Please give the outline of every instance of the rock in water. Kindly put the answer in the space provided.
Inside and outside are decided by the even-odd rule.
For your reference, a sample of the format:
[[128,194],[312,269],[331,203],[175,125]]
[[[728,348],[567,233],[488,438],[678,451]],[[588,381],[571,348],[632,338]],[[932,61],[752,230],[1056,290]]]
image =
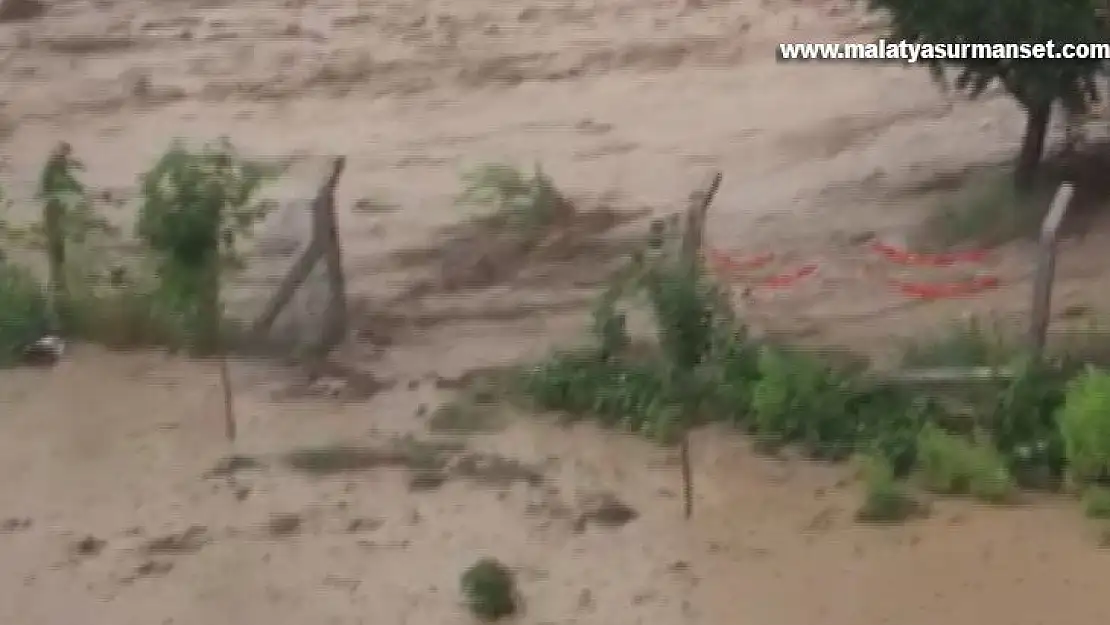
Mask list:
[[7,22],[24,21],[34,19],[44,14],[46,10],[46,5],[39,0],[0,0],[0,23]]
[[639,516],[637,511],[620,501],[613,493],[603,492],[587,496],[582,503],[581,513],[575,523],[576,529],[584,530],[587,524],[593,524],[605,527],[616,528],[624,525],[634,520]]

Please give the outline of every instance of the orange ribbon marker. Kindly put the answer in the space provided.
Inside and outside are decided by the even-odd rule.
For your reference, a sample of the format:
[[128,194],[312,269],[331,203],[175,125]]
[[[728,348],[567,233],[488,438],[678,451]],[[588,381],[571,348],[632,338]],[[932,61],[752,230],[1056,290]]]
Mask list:
[[961,282],[943,283],[931,283],[892,281],[891,285],[900,291],[904,296],[920,299],[939,299],[964,297],[976,294],[999,286],[1000,280],[995,276],[984,276]]
[[975,263],[984,261],[989,253],[985,250],[971,250],[963,252],[956,252],[936,254],[924,254],[914,253],[879,242],[871,243],[871,249],[877,252],[887,260],[896,264],[924,266],[944,267],[962,263]]

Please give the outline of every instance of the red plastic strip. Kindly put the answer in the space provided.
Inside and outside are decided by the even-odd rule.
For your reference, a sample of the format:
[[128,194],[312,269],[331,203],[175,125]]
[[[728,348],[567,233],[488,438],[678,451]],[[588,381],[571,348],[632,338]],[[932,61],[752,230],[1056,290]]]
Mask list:
[[1000,282],[996,276],[985,276],[961,282],[947,283],[927,283],[892,281],[891,285],[900,291],[904,296],[920,299],[939,299],[963,297],[973,295],[998,286]]
[[762,280],[757,284],[762,287],[779,288],[792,286],[798,281],[814,274],[818,268],[818,264],[807,264],[792,272],[769,277]]
[[936,254],[920,254],[902,250],[880,242],[871,243],[871,249],[877,252],[887,260],[898,264],[907,265],[945,267],[961,263],[975,263],[984,261],[989,253],[985,250],[974,250]]
[[719,270],[734,271],[741,271],[757,269],[765,266],[775,258],[775,254],[771,252],[756,256],[744,259],[738,259],[730,256],[717,250],[709,249],[710,262]]

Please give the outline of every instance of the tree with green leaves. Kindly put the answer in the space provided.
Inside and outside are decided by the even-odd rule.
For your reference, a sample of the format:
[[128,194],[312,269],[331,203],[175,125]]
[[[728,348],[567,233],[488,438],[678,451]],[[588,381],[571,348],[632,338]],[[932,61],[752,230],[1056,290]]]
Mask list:
[[237,239],[250,233],[254,225],[265,216],[264,206],[256,197],[261,185],[277,172],[264,164],[244,158],[225,140],[192,151],[176,142],[141,179],[142,200],[137,227],[138,235],[156,255],[161,294],[184,323],[195,350],[205,354],[218,350],[221,317],[220,288],[222,271],[242,264],[236,249]]
[[[892,25],[892,38],[913,43],[958,43],[981,44],[1021,43],[1039,44],[1053,41],[1058,52],[1063,44],[1106,42],[1108,30],[1101,10],[1106,0],[867,0],[871,10],[888,12]],[[1053,105],[1059,103],[1070,113],[1085,113],[1093,101],[1097,100],[1096,80],[1104,68],[1104,61],[1097,59],[1044,59],[958,58],[954,59],[924,59],[939,80],[947,85],[947,72],[954,71],[954,87],[976,98],[994,85],[1001,85],[1027,112],[1026,128],[1015,172],[1015,181],[1019,188],[1027,188],[1032,182],[1041,160]]]

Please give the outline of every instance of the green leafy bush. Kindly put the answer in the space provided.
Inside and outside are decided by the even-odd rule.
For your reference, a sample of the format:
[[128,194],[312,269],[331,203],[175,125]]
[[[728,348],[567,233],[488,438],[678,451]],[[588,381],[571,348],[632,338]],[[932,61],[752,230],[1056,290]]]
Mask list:
[[965,437],[945,432],[935,425],[926,424],[919,435],[918,448],[918,466],[925,485],[928,489],[941,494],[970,494],[983,500],[997,503],[1006,501],[1014,492],[1014,483],[1004,460],[993,447],[973,442]]
[[265,204],[256,200],[258,189],[275,173],[271,168],[240,156],[226,140],[191,151],[177,141],[141,179],[142,200],[135,232],[157,256],[158,295],[177,315],[180,327],[187,328],[191,347],[203,352],[215,351],[221,332],[220,284],[222,271],[242,264],[236,249],[237,239],[250,233],[255,224],[265,216]]
[[517,591],[514,578],[511,570],[495,558],[483,558],[467,569],[462,575],[460,580],[461,590],[470,611],[477,617],[486,621],[495,621],[515,614],[518,609]]
[[712,364],[707,369],[707,376],[704,381],[708,387],[704,407],[718,419],[754,432],[756,427],[750,421],[754,388],[760,377],[759,362],[760,346],[746,338],[741,328],[739,331],[718,332],[712,354]]
[[1059,425],[1065,447],[1071,477],[1079,483],[1090,483],[1110,476],[1110,375],[1093,367],[1089,367],[1067,385],[1065,402],[1058,415]]
[[914,396],[905,390],[892,387],[858,389],[850,398],[846,407],[855,424],[856,447],[859,452],[873,455],[888,463],[896,477],[903,478],[910,474],[917,460],[919,434],[925,424],[944,413],[936,403],[928,398]]
[[848,383],[823,363],[806,354],[788,352],[767,346],[761,351],[758,360],[759,379],[752,390],[752,414],[756,433],[762,437],[777,439],[784,443],[800,442],[817,458],[844,459],[856,450],[857,430],[855,419],[847,412],[847,403],[852,391]]
[[1064,403],[1068,372],[1066,367],[1029,358],[1024,358],[1011,364],[1015,376],[998,395],[989,421],[995,446],[1006,459],[1009,467],[1018,482],[1027,487],[1045,487],[1057,482],[1063,475],[1066,462],[1065,446],[1056,417],[1059,410]]
[[714,283],[705,276],[699,265],[686,263],[681,259],[663,257],[650,268],[642,283],[652,312],[655,318],[659,345],[666,362],[674,367],[676,373],[689,373],[703,363],[712,350],[716,330],[722,322],[718,314],[719,294]]
[[671,440],[674,428],[674,408],[676,399],[668,391],[668,382],[664,371],[655,363],[628,363],[607,361],[591,350],[557,354],[547,361],[525,371],[523,378],[524,392],[542,408],[563,411],[571,415],[592,415],[605,425],[623,427],[629,431],[657,437],[665,442]]
[[153,250],[175,265],[194,267],[207,263],[213,255],[221,255],[224,260],[232,260],[236,238],[249,232],[250,228],[265,216],[264,204],[256,201],[255,194],[273,173],[272,169],[254,161],[242,158],[227,141],[204,146],[200,151],[189,151],[183,144],[175,142],[170,148],[142,178],[141,188],[143,199],[137,224],[137,234]]

